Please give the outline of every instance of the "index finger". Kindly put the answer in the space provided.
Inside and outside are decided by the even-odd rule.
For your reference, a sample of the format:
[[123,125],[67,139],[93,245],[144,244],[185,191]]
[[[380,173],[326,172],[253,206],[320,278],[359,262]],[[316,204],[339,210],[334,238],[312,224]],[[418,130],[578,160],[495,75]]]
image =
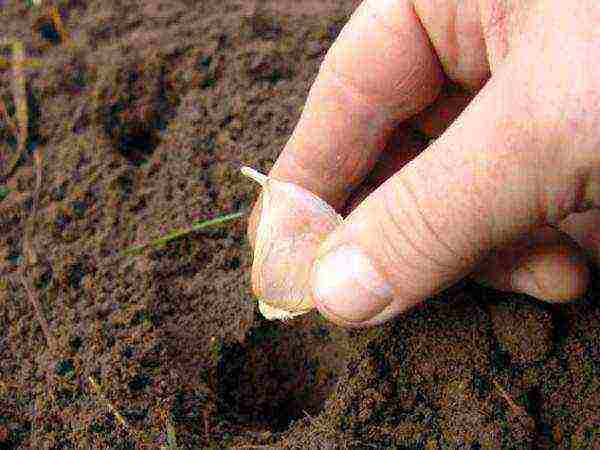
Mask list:
[[313,192],[339,210],[353,190],[370,170],[379,156],[394,125],[420,111],[435,99],[443,83],[443,74],[432,46],[409,0],[364,0],[347,23],[325,57],[315,81],[311,88],[299,122],[269,175],[280,180],[293,182]]

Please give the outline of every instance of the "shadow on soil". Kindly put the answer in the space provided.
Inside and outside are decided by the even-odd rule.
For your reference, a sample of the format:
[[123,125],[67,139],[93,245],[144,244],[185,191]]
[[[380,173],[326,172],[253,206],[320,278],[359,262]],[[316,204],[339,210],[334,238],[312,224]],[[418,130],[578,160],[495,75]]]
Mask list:
[[316,415],[323,409],[326,400],[333,389],[346,360],[345,333],[328,324],[314,312],[305,317],[288,323],[258,319],[258,325],[251,330],[245,342],[221,345],[218,365],[217,400],[220,414],[229,420],[253,428],[283,431],[294,421],[303,417],[307,414]]

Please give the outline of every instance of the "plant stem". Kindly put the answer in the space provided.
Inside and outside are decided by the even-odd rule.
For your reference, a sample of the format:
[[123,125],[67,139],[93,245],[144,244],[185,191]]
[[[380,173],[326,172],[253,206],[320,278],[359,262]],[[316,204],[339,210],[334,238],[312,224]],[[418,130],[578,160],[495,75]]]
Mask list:
[[199,230],[219,225],[223,223],[237,219],[245,215],[245,212],[237,212],[218,217],[214,219],[198,222],[194,222],[191,227],[173,231],[157,239],[144,244],[130,247],[122,252],[122,256],[134,254],[138,254],[146,248],[150,246],[160,246],[186,235]]

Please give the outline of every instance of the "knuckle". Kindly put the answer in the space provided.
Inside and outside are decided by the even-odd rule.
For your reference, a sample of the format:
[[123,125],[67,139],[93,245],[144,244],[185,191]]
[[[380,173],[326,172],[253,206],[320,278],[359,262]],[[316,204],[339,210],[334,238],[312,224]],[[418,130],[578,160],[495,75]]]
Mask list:
[[328,79],[347,96],[353,98],[358,105],[397,112],[399,107],[404,115],[414,113],[434,98],[439,91],[440,77],[434,57],[421,34],[422,30],[409,6],[409,0],[385,1],[365,0],[357,9],[323,59],[319,76],[324,79]]

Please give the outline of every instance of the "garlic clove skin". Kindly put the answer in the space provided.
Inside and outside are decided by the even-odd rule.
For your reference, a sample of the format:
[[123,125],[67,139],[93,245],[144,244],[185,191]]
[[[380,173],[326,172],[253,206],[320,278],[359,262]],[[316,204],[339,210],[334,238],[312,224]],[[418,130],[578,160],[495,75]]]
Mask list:
[[310,311],[310,309],[305,311],[304,310],[297,312],[290,312],[279,308],[273,307],[261,300],[258,301],[259,310],[264,317],[269,320],[280,320],[284,321],[297,316],[302,315]]
[[309,312],[314,307],[310,295],[310,272],[321,243],[336,227],[343,223],[343,219],[331,206],[311,192],[295,184],[272,179],[248,167],[242,167],[242,173],[260,183],[263,187],[262,210],[257,228],[252,275],[252,285],[254,293],[259,299],[259,309],[266,318],[284,320]]

